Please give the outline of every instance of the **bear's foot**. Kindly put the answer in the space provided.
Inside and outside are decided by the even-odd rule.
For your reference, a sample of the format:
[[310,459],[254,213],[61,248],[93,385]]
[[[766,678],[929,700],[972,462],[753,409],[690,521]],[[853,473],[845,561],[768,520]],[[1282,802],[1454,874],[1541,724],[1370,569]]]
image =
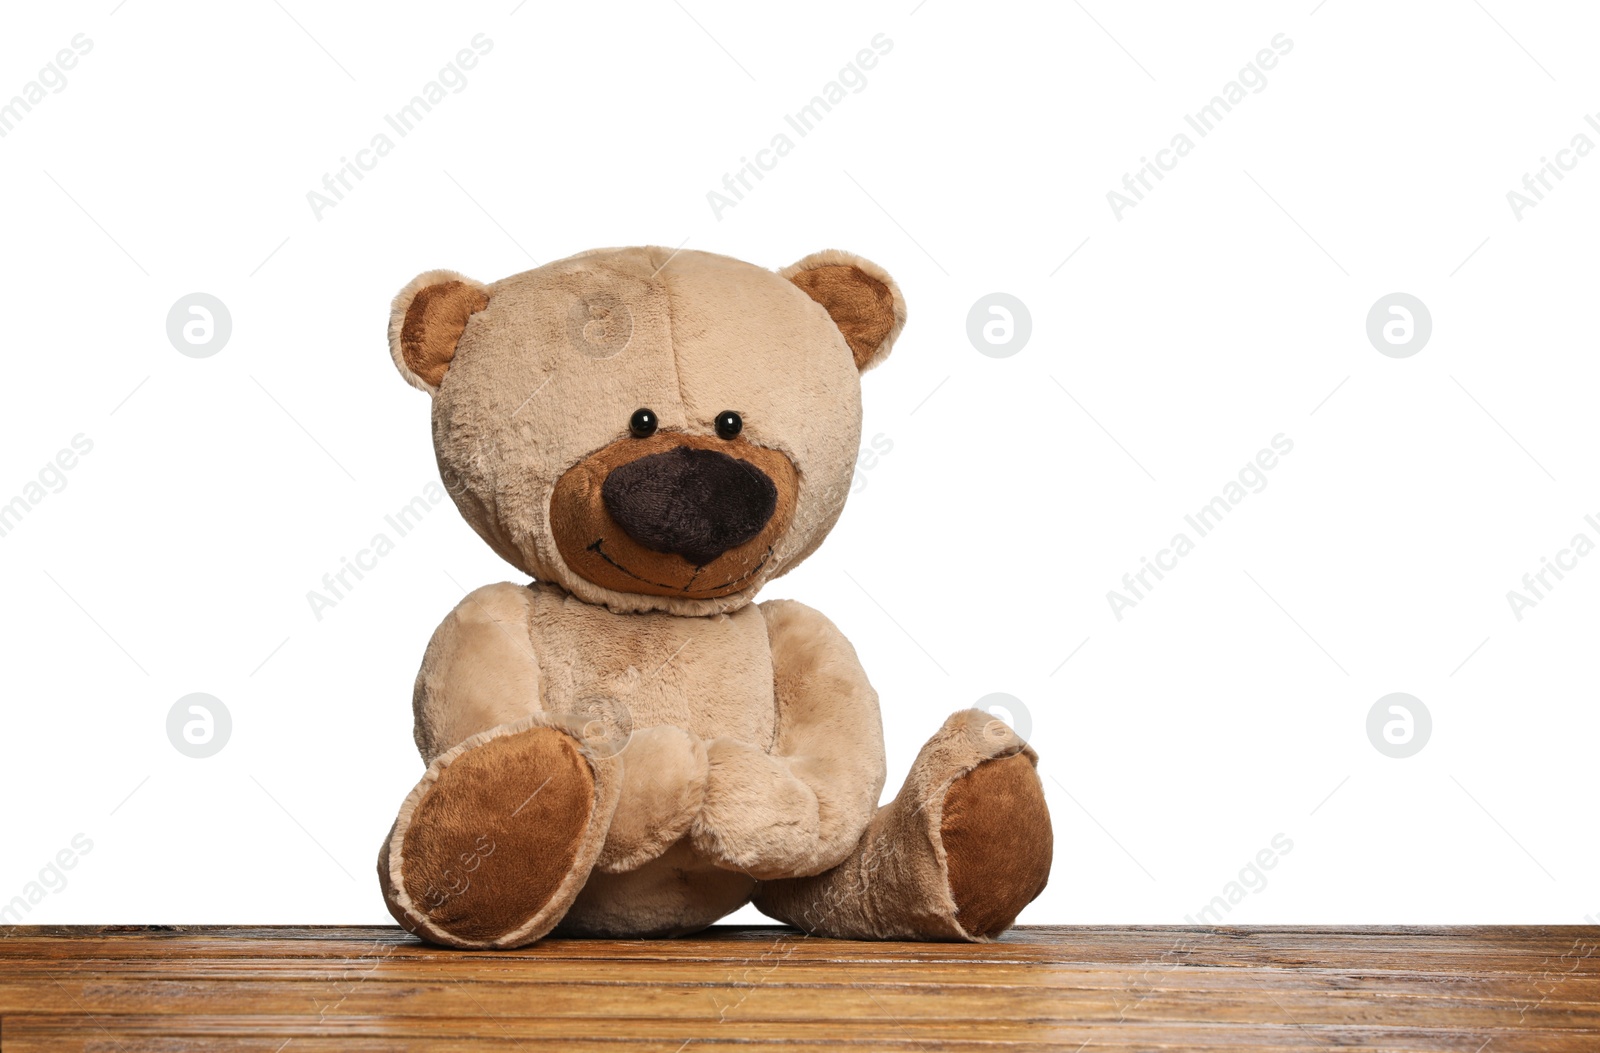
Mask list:
[[1045,888],[1052,860],[1053,836],[1042,785],[1030,755],[1020,752],[1007,757],[985,761],[952,783],[944,798],[940,828],[947,881],[959,924],[971,936],[990,939],[1010,927],[1018,913]]
[[954,714],[922,750],[896,799],[879,810],[852,855],[834,869],[813,877],[764,882],[754,900],[761,911],[815,935],[843,938],[984,941],[1000,935],[1047,884],[1053,850],[1051,826],[1033,751],[1004,723],[977,709]]
[[390,912],[403,927],[432,942],[465,948],[514,947],[536,942],[561,920],[587,879],[604,840],[616,803],[618,782],[612,761],[597,756],[554,718],[535,717],[476,735],[437,758],[407,799],[379,857],[379,876]]

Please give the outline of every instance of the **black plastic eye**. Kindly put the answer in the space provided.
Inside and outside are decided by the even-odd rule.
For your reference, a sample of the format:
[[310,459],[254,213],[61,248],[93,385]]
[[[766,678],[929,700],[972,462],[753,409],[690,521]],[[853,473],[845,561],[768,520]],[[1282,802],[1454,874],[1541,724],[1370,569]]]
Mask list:
[[719,413],[714,422],[716,432],[723,439],[732,439],[739,435],[742,429],[742,419],[739,413],[730,410]]
[[633,413],[630,420],[629,429],[634,438],[645,438],[654,434],[657,430],[659,423],[657,415],[650,408],[640,408]]

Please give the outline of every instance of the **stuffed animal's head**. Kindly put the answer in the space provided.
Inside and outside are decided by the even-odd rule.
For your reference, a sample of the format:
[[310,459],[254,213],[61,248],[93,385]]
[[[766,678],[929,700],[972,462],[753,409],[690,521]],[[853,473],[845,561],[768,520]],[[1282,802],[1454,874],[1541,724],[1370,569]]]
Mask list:
[[557,584],[584,600],[620,611],[663,610],[690,616],[732,610],[813,551],[836,522],[852,483],[861,425],[860,373],[886,358],[906,319],[904,300],[891,278],[878,266],[846,253],[826,250],[776,272],[722,256],[657,248],[624,248],[588,252],[486,285],[449,271],[426,272],[409,283],[394,300],[389,330],[391,355],[403,378],[433,398],[433,435],[442,477],[465,518],[501,556],[533,577]]

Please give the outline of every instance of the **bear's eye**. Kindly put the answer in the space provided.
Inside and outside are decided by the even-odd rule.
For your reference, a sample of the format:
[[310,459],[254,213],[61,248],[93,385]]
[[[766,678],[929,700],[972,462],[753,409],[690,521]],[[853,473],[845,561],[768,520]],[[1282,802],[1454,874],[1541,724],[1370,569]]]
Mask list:
[[634,438],[645,438],[654,434],[657,430],[659,423],[658,418],[654,411],[647,408],[640,408],[633,413],[630,419],[629,430]]
[[719,413],[715,419],[714,425],[717,433],[723,439],[733,439],[742,431],[742,417],[736,412],[729,410]]

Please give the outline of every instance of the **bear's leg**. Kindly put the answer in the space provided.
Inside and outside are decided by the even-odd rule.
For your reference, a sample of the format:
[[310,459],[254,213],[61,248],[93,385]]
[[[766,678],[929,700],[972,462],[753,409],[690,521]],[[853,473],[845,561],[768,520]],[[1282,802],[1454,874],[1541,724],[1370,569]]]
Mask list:
[[560,921],[585,883],[601,849],[617,803],[619,781],[616,761],[585,747],[578,730],[559,718],[540,714],[475,735],[436,758],[404,803],[378,860],[379,876],[390,912],[403,927],[432,942],[470,948],[522,946],[536,941]]
[[1006,724],[977,709],[954,714],[923,748],[896,800],[880,808],[852,855],[834,869],[813,877],[763,882],[754,901],[762,912],[816,935],[840,938],[983,941],[1001,934],[1046,885],[1052,857],[1052,833],[1034,753]]

